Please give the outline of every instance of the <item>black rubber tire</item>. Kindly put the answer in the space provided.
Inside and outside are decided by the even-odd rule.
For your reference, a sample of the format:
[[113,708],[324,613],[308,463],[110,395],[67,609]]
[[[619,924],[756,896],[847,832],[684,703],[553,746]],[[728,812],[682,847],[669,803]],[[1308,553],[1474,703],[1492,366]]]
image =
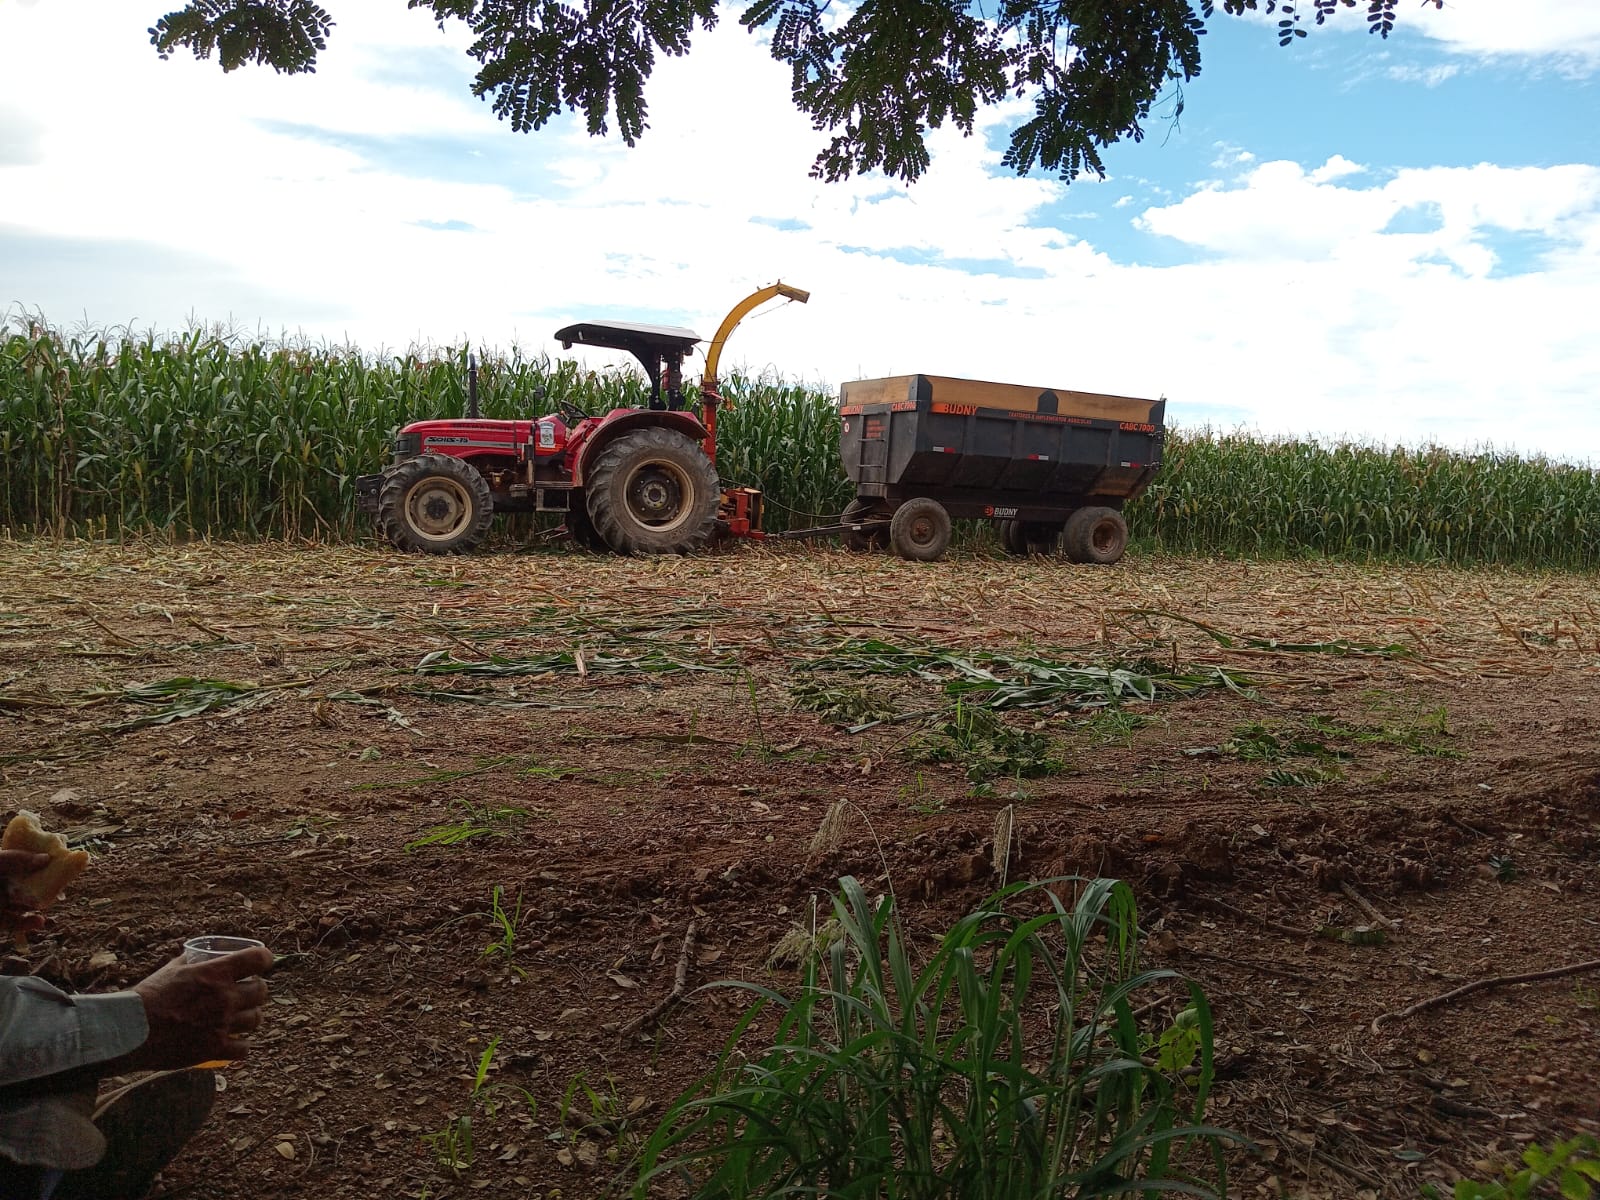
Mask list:
[[574,543],[580,548],[595,553],[609,553],[610,549],[593,524],[585,505],[585,497],[579,492],[571,497],[572,505],[566,516],[565,525],[568,533]]
[[378,526],[393,546],[408,553],[448,554],[465,553],[479,546],[488,532],[495,508],[487,481],[477,469],[461,459],[443,454],[422,454],[387,470],[379,495]]
[[1023,534],[1023,522],[1013,519],[999,521],[999,535],[1002,546],[1007,553],[1017,557],[1026,556],[1029,552],[1027,541]]
[[[883,552],[889,548],[889,536],[886,528],[870,532],[846,530],[841,533],[841,542],[845,549],[857,553]],[[861,519],[872,513],[877,506],[875,501],[857,498],[847,505],[840,518],[840,524]]]
[[714,535],[720,502],[720,487],[716,471],[696,441],[664,428],[647,428],[622,434],[602,449],[585,479],[586,509],[599,536],[613,550],[622,554],[688,553],[703,548]]
[[919,497],[907,501],[894,510],[889,533],[891,548],[902,558],[914,561],[935,561],[943,556],[951,538],[952,524],[948,511],[938,502],[929,498]]
[[1093,506],[1076,510],[1067,521],[1062,538],[1064,550],[1068,558],[1077,563],[1108,565],[1119,561],[1125,552],[1129,536],[1128,526],[1121,512],[1111,508]]
[[1019,534],[1025,545],[1027,554],[1036,556],[1055,557],[1060,551],[1063,526],[1036,522],[1020,522]]

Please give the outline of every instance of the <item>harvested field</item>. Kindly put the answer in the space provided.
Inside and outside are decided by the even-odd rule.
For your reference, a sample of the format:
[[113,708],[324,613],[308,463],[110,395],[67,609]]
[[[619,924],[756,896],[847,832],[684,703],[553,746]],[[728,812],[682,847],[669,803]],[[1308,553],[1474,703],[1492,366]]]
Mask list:
[[[1115,874],[1137,889],[1147,964],[1177,967],[1203,983],[1216,1015],[1219,1081],[1209,1116],[1257,1143],[1234,1157],[1236,1195],[1415,1197],[1422,1182],[1486,1175],[1529,1143],[1600,1131],[1600,970],[1483,989],[1410,1015],[1381,1018],[1474,981],[1600,959],[1600,591],[1595,576],[1156,558],[1103,569],[963,556],[929,566],[815,550],[746,551],[693,559],[625,560],[551,551],[429,561],[365,549],[0,542],[0,783],[8,808],[34,807],[96,849],[97,861],[30,951],[28,966],[55,982],[88,990],[132,983],[190,933],[254,934],[283,954],[257,1054],[232,1070],[215,1119],[162,1183],[167,1195],[223,1196],[595,1196],[677,1091],[711,1063],[739,1010],[732,992],[702,993],[664,1015],[688,924],[697,928],[686,979],[786,979],[768,956],[804,911],[845,873],[894,891],[913,930],[934,934],[1007,878]],[[496,1038],[490,1074],[532,1096],[478,1114],[472,1167],[447,1170],[436,1135],[464,1111],[481,1053]],[[833,839],[813,840],[836,801],[849,800]],[[1008,854],[994,853],[997,815],[1014,815]]]

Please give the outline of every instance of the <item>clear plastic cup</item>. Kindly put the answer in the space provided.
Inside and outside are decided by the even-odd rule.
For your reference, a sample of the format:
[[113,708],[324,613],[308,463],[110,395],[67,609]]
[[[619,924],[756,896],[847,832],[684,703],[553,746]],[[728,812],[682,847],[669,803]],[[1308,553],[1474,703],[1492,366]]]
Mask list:
[[[220,935],[205,935],[186,940],[183,947],[184,963],[191,964],[207,961],[240,951],[257,948],[266,948],[264,943],[254,939]],[[195,1064],[198,1069],[216,1069],[225,1068],[232,1065],[232,1060],[213,1060]]]
[[217,935],[206,935],[189,939],[184,944],[184,962],[190,964],[207,961],[240,951],[266,947],[263,942],[248,938]]

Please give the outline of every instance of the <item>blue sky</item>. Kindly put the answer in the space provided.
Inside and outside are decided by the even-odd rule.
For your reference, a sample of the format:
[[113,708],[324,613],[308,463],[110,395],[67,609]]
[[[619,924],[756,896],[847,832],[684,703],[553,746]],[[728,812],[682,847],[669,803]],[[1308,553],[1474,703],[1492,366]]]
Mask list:
[[1600,463],[1600,4],[1520,0],[1514,20],[1493,0],[1401,8],[1402,26],[1387,43],[1365,34],[1359,12],[1279,49],[1270,20],[1216,17],[1180,122],[1152,121],[1146,139],[1107,152],[1108,178],[1064,186],[1047,176],[1013,177],[998,164],[1017,107],[988,111],[976,137],[935,134],[933,169],[913,188],[872,177],[826,186],[805,176],[821,138],[787,102],[787,75],[728,13],[687,59],[662,62],[651,87],[651,129],[637,149],[588,138],[569,120],[534,135],[515,135],[469,94],[464,40],[393,0],[329,0],[339,25],[316,76],[293,79],[153,56],[143,31],[165,7],[154,0],[0,0],[0,303],[68,325],[180,329],[195,321],[386,349],[463,340],[559,353],[547,335],[572,318],[608,316],[686,325],[708,334],[735,299],[777,277],[812,290],[814,300],[748,321],[729,348],[731,362],[831,387],[847,379],[915,371],[1168,398],[1173,421],[1266,433],[1504,448]]

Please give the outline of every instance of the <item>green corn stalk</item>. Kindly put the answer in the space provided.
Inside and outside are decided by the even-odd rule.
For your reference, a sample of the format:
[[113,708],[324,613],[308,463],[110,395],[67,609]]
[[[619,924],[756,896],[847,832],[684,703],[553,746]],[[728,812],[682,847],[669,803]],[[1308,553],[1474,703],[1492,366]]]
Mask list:
[[[362,540],[372,533],[355,509],[354,478],[384,465],[394,429],[413,420],[462,414],[468,349],[480,353],[480,406],[487,417],[528,416],[563,400],[594,414],[644,403],[647,385],[635,370],[592,371],[566,360],[462,346],[379,357],[349,346],[264,342],[213,328],[169,336],[114,329],[69,333],[15,310],[0,317],[0,527],[25,534]],[[1597,569],[1600,565],[1600,471],[1587,467],[1501,453],[1255,438],[1203,429],[1170,429],[1163,469],[1147,493],[1128,506],[1130,525],[1146,547],[1168,552]],[[854,493],[838,459],[839,420],[831,393],[769,375],[728,378],[719,423],[719,471],[725,483],[759,487],[768,497],[766,526],[773,531],[833,521]]]

